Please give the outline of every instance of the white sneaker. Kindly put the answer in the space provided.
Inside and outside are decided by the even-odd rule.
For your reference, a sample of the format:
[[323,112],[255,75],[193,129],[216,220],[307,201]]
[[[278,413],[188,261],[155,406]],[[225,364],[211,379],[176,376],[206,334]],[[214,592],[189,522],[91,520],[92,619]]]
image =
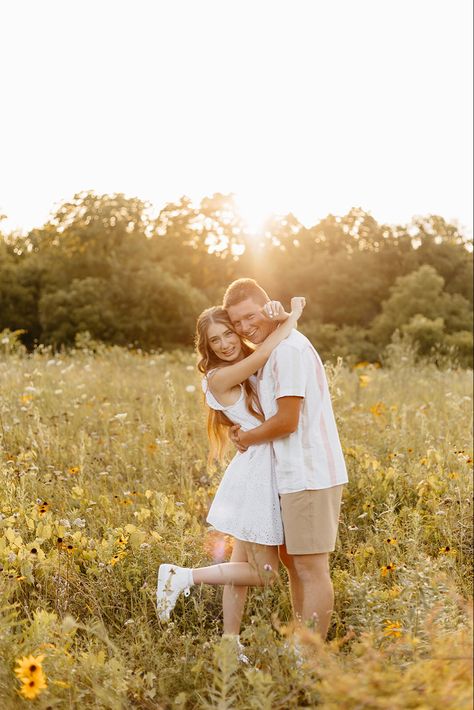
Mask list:
[[161,564],[158,573],[157,591],[156,595],[157,599],[157,609],[160,620],[165,621],[169,620],[170,614],[174,607],[180,593],[183,592],[186,597],[190,595],[190,587],[192,583],[192,574],[190,569],[170,564]]
[[230,641],[230,642],[235,644],[237,654],[237,658],[239,662],[245,665],[250,665],[250,661],[244,652],[245,648],[243,644],[242,644],[238,635],[230,634],[224,634],[222,638]]

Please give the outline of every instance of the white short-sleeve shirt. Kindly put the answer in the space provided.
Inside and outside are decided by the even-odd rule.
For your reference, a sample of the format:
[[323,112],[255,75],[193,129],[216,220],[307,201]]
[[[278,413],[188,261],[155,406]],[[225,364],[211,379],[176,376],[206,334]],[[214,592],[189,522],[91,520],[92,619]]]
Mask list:
[[289,396],[303,397],[298,429],[288,436],[273,441],[276,474],[279,495],[308,489],[322,489],[347,483],[348,477],[333,411],[324,367],[318,354],[308,339],[294,329],[289,337],[277,346],[263,368],[258,372],[257,381],[258,395],[266,420],[278,412],[277,398]]

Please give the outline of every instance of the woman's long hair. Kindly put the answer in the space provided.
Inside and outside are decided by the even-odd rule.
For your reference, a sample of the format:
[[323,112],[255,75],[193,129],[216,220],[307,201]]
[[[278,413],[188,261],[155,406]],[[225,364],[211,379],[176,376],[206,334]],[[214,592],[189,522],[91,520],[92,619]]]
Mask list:
[[[220,307],[211,307],[202,312],[197,321],[195,339],[195,345],[198,358],[198,370],[205,375],[212,369],[233,364],[225,362],[214,353],[210,346],[207,334],[210,323],[218,323],[224,325],[235,333],[235,330],[226,311]],[[222,411],[215,410],[209,407],[208,412],[207,431],[210,444],[210,450],[209,459],[222,459],[229,445],[228,428],[233,424]],[[264,418],[256,393],[248,379],[243,382],[245,401],[248,411],[263,422]],[[245,341],[241,340],[242,350],[245,358],[254,351]]]

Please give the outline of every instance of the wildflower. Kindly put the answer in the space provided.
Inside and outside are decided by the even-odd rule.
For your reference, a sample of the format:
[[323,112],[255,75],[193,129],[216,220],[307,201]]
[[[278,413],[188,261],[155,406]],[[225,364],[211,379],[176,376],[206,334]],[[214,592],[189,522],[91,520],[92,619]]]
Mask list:
[[80,471],[80,467],[78,466],[72,466],[68,468],[68,472],[70,475],[74,475],[78,473]]
[[46,513],[48,511],[49,505],[46,501],[43,502],[38,504],[38,511],[40,515],[42,515]]
[[17,660],[17,666],[15,669],[15,675],[21,680],[28,680],[42,673],[42,662],[45,656],[43,654],[36,657],[32,655],[23,657]]
[[459,473],[457,472],[452,472],[448,473],[448,478],[454,480],[460,479],[459,478]]
[[85,527],[86,523],[85,519],[80,518],[76,518],[73,522],[72,524],[76,526],[76,527],[83,528]]
[[382,402],[377,402],[377,403],[370,407],[370,412],[376,417],[382,416],[386,411],[386,407],[384,403]]
[[120,552],[115,554],[108,562],[111,566],[114,566],[122,559],[127,555],[127,551],[122,551]]
[[72,554],[73,553],[75,548],[74,547],[72,544],[68,544],[66,547],[66,550],[68,554]]
[[20,691],[21,695],[27,699],[35,699],[47,686],[46,680],[44,674],[41,672],[40,674],[27,680],[22,681],[22,686]]
[[397,540],[396,538],[392,538],[388,537],[390,538],[386,538],[385,542],[388,544],[395,545],[397,544]]
[[381,570],[381,574],[384,578],[385,577],[396,569],[396,565],[394,563],[390,563],[387,565],[382,567]]
[[448,546],[444,546],[446,547],[441,547],[439,550],[439,554],[449,555],[453,555],[453,556],[457,554],[457,550]]
[[359,383],[359,387],[363,388],[368,386],[368,385],[370,381],[370,377],[366,375],[359,375],[358,381]]
[[128,542],[128,537],[124,536],[120,536],[116,541],[116,545],[117,545],[122,548],[126,546]]
[[397,621],[393,622],[387,619],[386,624],[384,631],[384,636],[389,637],[393,637],[398,638],[402,636],[402,629],[401,622]]
[[264,565],[263,569],[268,572],[271,572],[272,570],[272,566],[268,563]]

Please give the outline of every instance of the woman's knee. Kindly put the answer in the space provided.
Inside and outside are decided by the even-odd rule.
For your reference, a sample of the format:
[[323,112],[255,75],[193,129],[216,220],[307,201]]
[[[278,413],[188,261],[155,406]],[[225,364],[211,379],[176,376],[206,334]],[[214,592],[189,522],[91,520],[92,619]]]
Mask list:
[[248,561],[253,569],[257,573],[264,584],[273,584],[278,570],[278,554],[276,548],[270,548],[266,546],[256,545],[251,545],[247,550]]
[[246,545],[244,542],[237,539],[235,539],[234,542],[230,559],[231,562],[246,562],[248,561]]

